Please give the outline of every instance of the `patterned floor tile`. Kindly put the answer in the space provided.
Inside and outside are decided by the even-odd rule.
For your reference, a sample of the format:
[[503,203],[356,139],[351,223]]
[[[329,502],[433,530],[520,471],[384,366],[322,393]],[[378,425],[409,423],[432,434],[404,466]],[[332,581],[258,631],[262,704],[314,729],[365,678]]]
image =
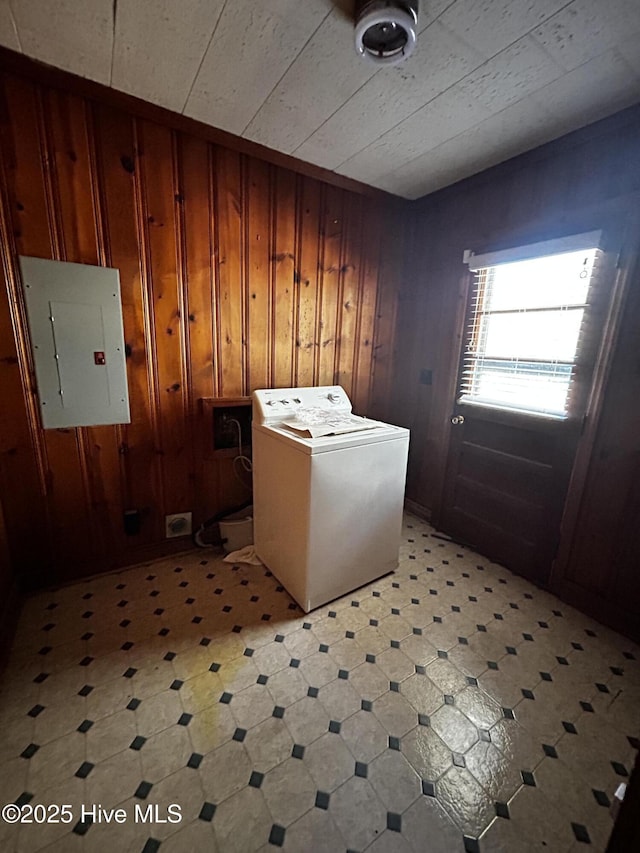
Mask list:
[[603,851],[611,826],[608,806],[618,783],[628,777],[638,748],[637,708],[640,703],[640,648],[496,564],[434,531],[427,523],[406,514],[398,570],[310,614],[302,614],[272,574],[263,568],[229,564],[210,551],[197,551],[36,594],[25,602],[0,690],[0,788],[5,802],[45,804],[64,794],[77,812],[82,802],[122,807],[133,816],[136,805],[159,817],[170,801],[182,805],[182,821],[115,824],[82,822],[48,827],[0,825],[0,845],[15,851],[176,851],[205,849],[220,853],[249,853],[284,848],[292,853],[352,850],[392,853],[429,850],[525,853],[534,849]]

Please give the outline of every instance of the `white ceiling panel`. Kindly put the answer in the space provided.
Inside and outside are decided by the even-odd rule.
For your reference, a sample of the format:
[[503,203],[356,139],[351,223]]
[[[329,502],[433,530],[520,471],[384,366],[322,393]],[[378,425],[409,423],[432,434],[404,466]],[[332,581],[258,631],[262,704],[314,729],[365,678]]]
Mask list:
[[227,3],[194,84],[185,109],[187,115],[241,135],[261,106],[318,27],[334,7],[330,0],[302,4],[297,0],[274,0],[258,3],[253,0],[237,0],[237,2]]
[[[425,28],[435,20],[440,18],[442,15],[456,0],[422,0],[419,3],[418,26],[419,30]],[[343,2],[343,6],[348,4]]]
[[490,60],[470,74],[459,84],[461,92],[480,102],[489,113],[495,113],[531,94],[563,74],[562,69],[550,60],[545,53],[529,36],[526,36]]
[[620,54],[629,64],[637,75],[640,75],[640,38],[638,35],[634,35],[618,45],[617,49]]
[[613,112],[631,105],[637,101],[640,90],[640,69],[634,70],[617,50],[611,50],[593,59],[547,86],[537,94],[546,107],[557,119],[555,129],[559,135],[577,126],[589,124]]
[[375,176],[383,176],[487,118],[487,111],[481,104],[462,91],[458,84],[444,93],[340,166],[335,171],[366,183],[372,183]]
[[22,51],[29,56],[62,69],[105,84],[109,84],[113,41],[113,0],[54,0],[9,0],[17,30]]
[[640,0],[575,0],[571,4],[533,31],[534,37],[547,51],[552,58],[567,70],[572,70],[620,43],[636,32],[640,36]]
[[328,168],[335,168],[419,109],[483,62],[483,58],[450,32],[438,22],[434,22],[421,34],[415,53],[402,65],[380,70],[369,80],[307,140],[294,151],[295,156],[318,163]]
[[21,46],[19,41],[17,28],[10,5],[8,0],[3,0],[0,3],[0,43],[16,51],[21,51]]
[[[553,118],[536,96],[531,96],[507,108],[400,168],[383,179],[390,185],[400,186],[407,197],[417,198],[502,161],[509,156],[508,152],[513,145],[519,152],[547,141],[548,137],[543,128],[545,124],[552,122]],[[425,177],[425,163],[429,164],[429,174]]]
[[567,0],[473,0],[456,0],[442,15],[441,22],[464,39],[486,58],[490,58],[540,24],[567,4]]
[[369,182],[389,168],[391,162],[395,169],[477,124],[488,116],[497,113],[560,76],[562,72],[527,35],[492,59],[484,63],[447,91],[376,140],[372,144],[338,167],[340,173]]
[[244,136],[273,148],[290,153],[296,149],[376,72],[376,66],[364,60],[355,53],[353,31],[339,11],[328,16],[265,102],[245,131]]
[[[396,192],[411,197],[418,197],[495,164],[524,151],[557,137],[577,126],[582,126],[637,102],[640,80],[617,51],[609,51],[568,74],[559,78],[528,97],[399,168],[382,179],[382,187],[396,186]],[[594,111],[592,94],[596,88],[602,105],[599,111]],[[430,175],[428,179],[420,177],[428,171]]]
[[0,0],[0,44],[46,63],[105,84],[300,159],[411,199],[640,101],[640,0],[420,0],[418,47],[409,59],[395,67],[379,67],[355,55],[353,0],[67,0]]
[[178,112],[182,111],[224,5],[224,0],[158,0],[137,0],[118,4],[115,22],[115,38],[111,84],[116,88]]

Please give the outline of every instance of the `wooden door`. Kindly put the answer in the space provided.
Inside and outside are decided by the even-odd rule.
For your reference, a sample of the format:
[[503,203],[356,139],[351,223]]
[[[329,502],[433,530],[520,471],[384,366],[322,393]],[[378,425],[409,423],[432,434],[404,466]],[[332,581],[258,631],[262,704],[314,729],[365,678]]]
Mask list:
[[[451,424],[444,490],[433,520],[438,527],[458,541],[472,546],[491,559],[540,584],[547,584],[560,541],[561,524],[574,461],[589,405],[592,380],[597,363],[602,357],[600,342],[609,311],[617,253],[610,248],[597,254],[597,270],[594,262],[587,307],[584,311],[575,365],[568,369],[572,376],[567,394],[567,410],[561,415],[514,409],[485,401],[481,404],[464,394],[463,370],[468,378],[469,365],[463,356],[451,407]],[[467,311],[460,333],[464,351],[474,347],[468,341],[476,333],[483,286],[469,273]],[[540,336],[546,335],[545,324],[553,325],[550,309],[533,307],[532,312],[548,311],[540,328]],[[519,346],[517,335],[513,335],[515,352]],[[611,243],[611,237],[605,237],[602,244]]]
[[560,523],[579,434],[577,422],[550,421],[525,415],[482,407],[459,404],[452,407],[452,420],[464,420],[452,425],[444,493],[437,526],[458,541],[472,546],[495,561],[539,583],[546,582],[559,542]]

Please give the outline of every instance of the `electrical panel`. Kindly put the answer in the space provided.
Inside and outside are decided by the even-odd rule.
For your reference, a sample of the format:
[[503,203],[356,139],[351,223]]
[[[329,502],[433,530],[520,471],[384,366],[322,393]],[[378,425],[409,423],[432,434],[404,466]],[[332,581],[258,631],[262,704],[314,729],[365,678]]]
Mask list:
[[119,273],[116,269],[21,256],[20,261],[43,427],[54,428],[130,423],[120,291]]

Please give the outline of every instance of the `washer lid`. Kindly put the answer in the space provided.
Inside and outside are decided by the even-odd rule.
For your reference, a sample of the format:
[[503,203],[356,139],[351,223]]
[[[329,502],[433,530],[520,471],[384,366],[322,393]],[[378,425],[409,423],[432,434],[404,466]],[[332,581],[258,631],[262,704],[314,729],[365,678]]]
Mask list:
[[267,435],[273,438],[288,444],[300,452],[312,455],[378,443],[391,440],[409,440],[409,430],[380,422],[374,429],[335,435],[330,435],[314,438],[305,435],[280,423],[274,424],[258,424],[253,422],[253,430]]

